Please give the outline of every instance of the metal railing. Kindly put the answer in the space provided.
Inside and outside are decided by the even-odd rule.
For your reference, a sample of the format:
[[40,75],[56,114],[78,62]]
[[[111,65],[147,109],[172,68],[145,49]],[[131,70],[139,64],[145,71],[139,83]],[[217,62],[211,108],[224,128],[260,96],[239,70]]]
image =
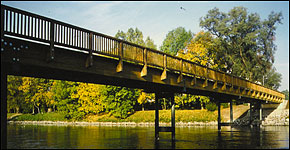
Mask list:
[[[86,51],[90,51],[93,53],[101,54],[118,58],[122,57],[123,60],[127,60],[139,63],[145,63],[145,58],[148,65],[155,66],[161,68],[165,68],[170,71],[177,71],[184,75],[193,76],[198,78],[209,79],[213,81],[221,82],[228,86],[235,87],[233,86],[249,91],[254,91],[260,94],[255,98],[277,102],[281,102],[281,100],[285,98],[285,95],[277,91],[266,88],[260,85],[238,77],[219,71],[211,69],[181,58],[167,54],[163,52],[135,44],[109,36],[82,28],[62,22],[11,7],[3,5],[1,5],[1,32],[4,31],[1,36],[5,34],[33,40],[48,43],[51,45],[57,45]],[[248,96],[253,93],[248,92]],[[247,92],[242,94],[247,95]]]

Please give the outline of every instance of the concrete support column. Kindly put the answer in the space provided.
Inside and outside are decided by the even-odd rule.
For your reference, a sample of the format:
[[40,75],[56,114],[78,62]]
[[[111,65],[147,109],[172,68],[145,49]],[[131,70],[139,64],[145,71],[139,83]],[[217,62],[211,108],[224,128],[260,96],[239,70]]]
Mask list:
[[220,102],[216,103],[218,104],[218,131],[221,131],[221,113],[220,106]]
[[232,103],[234,102],[230,101],[230,122],[232,125],[233,121],[233,104]]
[[7,149],[7,73],[4,64],[1,63],[1,149]]

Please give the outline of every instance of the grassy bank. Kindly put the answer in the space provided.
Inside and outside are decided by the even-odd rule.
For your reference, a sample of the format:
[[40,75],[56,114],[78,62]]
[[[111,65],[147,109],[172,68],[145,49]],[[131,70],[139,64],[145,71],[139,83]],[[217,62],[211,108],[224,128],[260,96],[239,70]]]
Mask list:
[[[88,115],[87,117],[79,121],[96,122],[137,122],[135,123],[144,122],[154,122],[155,120],[155,111],[153,110],[149,110],[147,111],[138,111],[128,117],[128,118],[124,119],[116,118],[109,114],[103,113],[104,114],[94,115]],[[205,110],[176,110],[175,113],[175,121],[178,122],[204,122],[217,121],[217,111],[213,112]],[[14,117],[9,120],[20,121],[71,121],[73,120],[68,120],[65,118],[65,114],[57,112],[50,112],[52,113],[36,114],[34,115],[30,114],[24,114]],[[169,110],[160,110],[159,113],[160,122],[168,123],[171,122],[171,111]]]

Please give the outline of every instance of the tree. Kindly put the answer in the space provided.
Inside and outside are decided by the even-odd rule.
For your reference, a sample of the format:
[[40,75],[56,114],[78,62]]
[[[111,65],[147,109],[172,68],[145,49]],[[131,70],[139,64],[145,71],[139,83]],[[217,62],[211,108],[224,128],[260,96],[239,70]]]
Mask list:
[[41,78],[23,77],[22,80],[22,84],[19,88],[24,94],[25,100],[26,102],[31,104],[33,109],[31,113],[35,113],[34,108],[37,108],[39,114],[40,113],[42,108],[45,112],[46,110],[46,108],[50,106],[53,102],[53,97],[52,93],[50,89],[52,82],[52,80],[45,79]]
[[104,111],[104,105],[102,102],[102,97],[101,93],[103,86],[95,84],[87,83],[80,83],[76,89],[77,91],[76,93],[72,93],[71,97],[74,98],[78,99],[78,104],[79,102],[80,107],[78,107],[78,111],[83,112],[84,112],[85,115],[91,113],[96,114],[101,112]]
[[274,40],[275,32],[277,24],[281,24],[282,17],[282,13],[277,13],[271,12],[271,13],[266,20],[262,21],[257,13],[252,13],[248,14],[247,9],[243,7],[235,7],[227,13],[220,12],[218,8],[213,9],[208,11],[208,14],[200,19],[200,26],[208,31],[217,38],[216,46],[220,51],[217,56],[217,59],[221,60],[221,64],[225,64],[225,71],[241,77],[249,79],[251,81],[257,81],[262,82],[262,77],[267,74],[272,67],[274,60],[274,54],[276,50],[276,45],[274,44]]
[[25,102],[22,91],[18,90],[19,88],[22,84],[22,77],[18,76],[9,75],[7,78],[7,111],[10,112],[19,113],[23,111],[25,112],[29,112],[29,110],[28,106]]
[[289,100],[289,91],[287,90],[282,91],[283,94],[285,94],[285,100]]
[[190,41],[193,37],[193,33],[189,30],[190,31],[186,31],[184,27],[179,27],[175,29],[170,31],[169,32],[166,36],[166,37],[163,41],[162,46],[161,44],[160,50],[164,52],[172,55],[176,55],[178,51],[185,48],[186,46]]
[[110,112],[112,115],[118,118],[125,118],[127,117],[134,112],[134,106],[135,106],[140,93],[139,93],[137,89],[132,89],[124,87],[114,86],[107,85],[102,92],[102,93],[104,96],[104,97],[103,101],[105,105],[106,111]]
[[153,40],[148,36],[144,42],[143,38],[143,34],[138,28],[132,29],[134,28],[129,28],[127,32],[126,33],[124,32],[119,30],[116,34],[115,37],[120,39],[123,40],[134,43],[139,45],[149,47],[147,48],[157,49],[157,46],[155,45]]
[[276,70],[277,69],[273,68],[265,75],[264,80],[264,86],[277,90],[280,86],[282,84],[280,84],[282,79],[282,75],[280,73],[276,72]]
[[78,119],[82,118],[82,116],[78,114],[78,109],[80,106],[77,99],[76,98],[72,98],[72,94],[77,92],[77,88],[79,83],[75,82],[58,80],[54,80],[53,84],[52,85],[51,90],[54,94],[53,93],[53,98],[55,101],[54,110],[56,110],[56,109],[61,112],[65,112],[66,114],[66,116],[65,117],[69,119],[73,118],[74,119]]
[[[208,32],[206,32],[200,31],[200,32],[196,34],[196,35],[184,49],[180,49],[177,54],[178,54],[178,56],[187,60],[189,60],[201,65],[206,66],[210,68],[217,69],[225,67],[223,65],[219,65],[220,61],[216,58],[216,56],[219,51],[215,46],[215,40],[213,36]],[[189,95],[183,95],[177,97],[184,107],[186,107],[183,105],[187,104],[187,105],[193,102],[199,101],[202,109],[204,108],[206,104],[210,101],[209,97],[205,96]]]
[[216,56],[218,52],[218,50],[215,46],[215,40],[212,35],[211,36],[209,32],[205,32],[201,31],[200,32],[196,34],[196,35],[184,49],[180,49],[177,54],[178,54],[178,56],[185,59],[207,67],[215,69],[221,68],[224,66],[219,66],[220,62],[220,61],[216,59]]
[[144,109],[144,104],[145,104],[154,99],[155,99],[153,94],[151,94],[144,92],[141,90],[138,92],[141,93],[138,98],[137,101],[141,106],[142,104],[142,111],[144,111],[145,107]]

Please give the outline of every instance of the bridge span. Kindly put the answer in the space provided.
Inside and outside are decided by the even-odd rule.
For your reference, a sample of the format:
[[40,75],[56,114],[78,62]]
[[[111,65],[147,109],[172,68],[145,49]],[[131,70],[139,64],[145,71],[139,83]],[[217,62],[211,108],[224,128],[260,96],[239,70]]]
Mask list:
[[3,5],[1,5],[1,148],[7,146],[6,136],[7,132],[7,103],[6,99],[7,95],[7,75],[12,75],[36,77],[52,79],[67,80],[112,85],[123,86],[133,88],[139,88],[156,94],[156,106],[158,106],[158,99],[163,98],[169,98],[172,102],[172,127],[159,127],[159,120],[158,107],[156,107],[155,134],[156,139],[159,140],[159,132],[172,132],[172,139],[175,139],[174,98],[174,93],[184,93],[209,96],[215,99],[218,103],[219,112],[218,125],[219,131],[224,124],[220,122],[220,103],[225,102],[230,102],[231,114],[231,124],[232,122],[232,100],[248,102],[252,104],[273,103],[281,103],[285,97],[283,93],[270,89],[258,84],[236,76],[223,72],[211,69],[181,58],[164,53],[160,51],[138,45],[109,36],[49,18],[18,9]]

